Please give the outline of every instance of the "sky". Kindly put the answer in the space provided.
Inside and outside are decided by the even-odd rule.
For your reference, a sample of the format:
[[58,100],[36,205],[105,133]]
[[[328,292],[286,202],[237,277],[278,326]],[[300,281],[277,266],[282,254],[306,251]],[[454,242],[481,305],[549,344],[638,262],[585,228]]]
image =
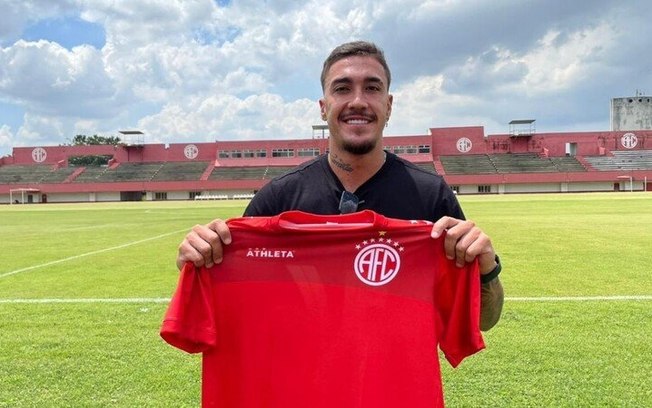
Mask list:
[[486,134],[508,133],[511,119],[536,119],[536,132],[610,131],[610,99],[652,93],[652,2],[637,0],[376,0],[372,1],[344,0],[59,0],[0,0],[0,127],[0,157],[10,154],[13,147],[68,144],[76,134],[118,136],[120,130],[142,130],[146,143],[177,143],[234,140],[312,138],[312,125],[322,123],[317,102],[322,95],[319,78],[323,61],[335,46],[353,40],[371,40],[383,49],[392,71],[393,112],[385,135],[422,135],[437,127],[484,126]]

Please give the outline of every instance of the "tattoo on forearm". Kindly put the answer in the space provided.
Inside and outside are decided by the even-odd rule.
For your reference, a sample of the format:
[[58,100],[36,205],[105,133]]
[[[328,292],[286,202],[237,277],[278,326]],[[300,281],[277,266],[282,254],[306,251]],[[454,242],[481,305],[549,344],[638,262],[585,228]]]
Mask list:
[[497,278],[488,283],[481,285],[481,315],[480,328],[484,331],[491,329],[499,320],[501,315],[504,301],[504,291],[500,280]]
[[342,161],[337,155],[333,154],[330,155],[333,164],[343,170],[348,172],[352,172],[353,170],[352,166],[349,164]]

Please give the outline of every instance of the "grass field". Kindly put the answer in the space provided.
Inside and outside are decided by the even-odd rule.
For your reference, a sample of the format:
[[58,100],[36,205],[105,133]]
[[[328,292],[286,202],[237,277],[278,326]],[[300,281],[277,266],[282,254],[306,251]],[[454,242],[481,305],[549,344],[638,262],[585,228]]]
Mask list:
[[[163,342],[157,332],[178,276],[174,263],[177,245],[193,224],[240,215],[245,202],[147,202],[136,203],[0,206],[0,407],[118,406],[123,407],[199,407],[200,356],[182,353]],[[502,279],[507,295],[503,316],[498,326],[484,335],[488,348],[454,369],[442,364],[446,399],[450,407],[639,407],[652,406],[652,342],[652,193],[610,193],[600,194],[460,196],[467,217],[477,222],[492,238],[504,265]]]

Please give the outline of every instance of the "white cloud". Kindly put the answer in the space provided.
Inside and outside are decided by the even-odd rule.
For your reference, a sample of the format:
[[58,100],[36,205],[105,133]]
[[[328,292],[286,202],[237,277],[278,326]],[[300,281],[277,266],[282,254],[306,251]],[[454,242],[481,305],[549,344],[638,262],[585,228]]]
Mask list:
[[195,98],[191,100],[166,105],[161,112],[139,120],[138,128],[160,141],[188,140],[196,140],[261,139],[285,139],[295,137],[310,137],[311,125],[320,122],[317,102],[305,99],[287,102],[277,95],[269,94],[247,96],[244,100],[230,95],[215,95],[203,99]]
[[100,54],[94,47],[84,46],[74,47],[71,52],[57,44],[42,40],[37,42],[26,42],[21,39],[12,46],[0,51],[0,92],[3,98],[27,108],[36,113],[55,114],[69,116],[100,115],[107,106],[103,103],[110,102],[114,94],[111,83],[105,75]]
[[596,27],[574,32],[563,39],[558,31],[550,31],[538,42],[539,46],[524,56],[521,60],[528,66],[528,73],[524,79],[524,87],[532,92],[557,92],[571,88],[579,82],[588,80],[595,66],[600,64],[613,45],[616,32],[609,24],[604,23]]
[[[222,8],[213,0],[94,0],[57,2],[28,0],[7,2],[0,17],[0,100],[27,112],[24,120],[16,119],[0,125],[0,143],[60,143],[77,133],[115,134],[118,129],[140,127],[152,141],[296,137],[310,134],[310,125],[319,121],[316,99],[320,93],[319,78],[322,61],[333,46],[352,39],[371,39],[384,48],[393,71],[394,110],[387,134],[421,133],[434,126],[480,125],[501,130],[505,122],[519,116],[534,116],[558,127],[554,130],[608,122],[607,99],[640,89],[652,91],[652,74],[647,49],[652,15],[648,2],[598,0],[570,2],[561,0],[497,3],[487,0],[331,1],[234,1]],[[102,26],[107,38],[102,50],[89,45],[68,49],[50,41],[31,42],[17,40],[26,26],[43,19],[70,15]]]
[[45,145],[52,144],[52,140],[59,140],[63,143],[65,124],[62,119],[25,113],[23,125],[18,129],[13,138],[14,146]]
[[0,128],[0,157],[4,156],[3,151],[7,151],[8,152],[11,147],[14,146],[14,138],[11,129],[8,125],[2,125]]

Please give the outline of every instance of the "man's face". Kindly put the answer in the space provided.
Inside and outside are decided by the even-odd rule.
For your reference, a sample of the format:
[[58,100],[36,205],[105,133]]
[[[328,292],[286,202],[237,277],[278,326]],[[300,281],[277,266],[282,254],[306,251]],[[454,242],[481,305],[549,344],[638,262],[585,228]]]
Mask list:
[[385,72],[381,64],[372,57],[366,56],[352,56],[338,61],[332,65],[327,73],[325,80],[324,97],[319,101],[322,117],[327,121],[332,142],[344,151],[355,154],[365,154],[374,149],[382,139],[383,129],[391,113],[392,97],[388,92],[387,79]]

